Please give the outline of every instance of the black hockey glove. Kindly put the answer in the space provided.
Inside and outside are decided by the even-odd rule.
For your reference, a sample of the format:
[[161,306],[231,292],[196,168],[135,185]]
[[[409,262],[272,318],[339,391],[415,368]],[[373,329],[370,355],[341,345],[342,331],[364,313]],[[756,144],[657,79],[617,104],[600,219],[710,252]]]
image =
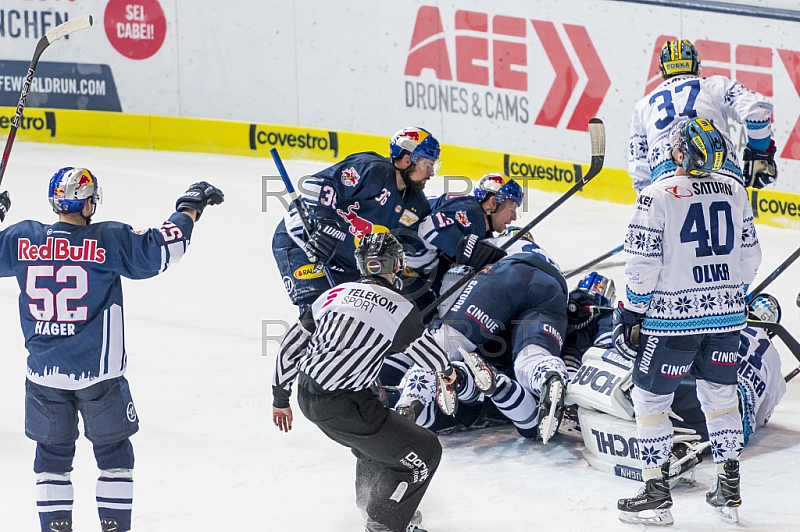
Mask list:
[[337,220],[326,218],[320,218],[311,221],[312,231],[306,243],[306,253],[310,261],[321,267],[329,262],[333,256],[339,243],[345,240],[346,234]]
[[478,270],[489,264],[493,263],[506,256],[506,252],[494,245],[484,240],[479,240],[476,235],[470,235],[462,238],[458,243],[456,257],[456,263],[460,265],[467,265]]
[[756,150],[747,145],[744,150],[743,157],[744,166],[743,171],[745,186],[760,189],[776,181],[778,174],[777,166],[774,159],[776,148],[774,140],[771,140],[769,147],[765,150]]
[[620,302],[613,315],[614,328],[612,333],[614,346],[620,354],[632,360],[635,359],[638,353],[640,342],[640,331],[641,325],[644,319],[644,314],[625,309],[622,303]]
[[204,181],[200,181],[191,185],[183,195],[179,197],[176,203],[176,211],[181,212],[185,210],[192,210],[196,211],[196,216],[195,221],[199,221],[204,208],[208,205],[214,205],[221,204],[224,200],[224,193],[219,189]]
[[10,197],[7,191],[3,191],[5,192],[0,193],[0,222],[3,222],[7,214],[9,209],[10,209],[11,203]]
[[599,305],[597,294],[591,294],[587,289],[581,288],[576,288],[569,293],[569,297],[567,314],[568,320],[568,332],[569,332],[587,327],[595,315],[590,307]]

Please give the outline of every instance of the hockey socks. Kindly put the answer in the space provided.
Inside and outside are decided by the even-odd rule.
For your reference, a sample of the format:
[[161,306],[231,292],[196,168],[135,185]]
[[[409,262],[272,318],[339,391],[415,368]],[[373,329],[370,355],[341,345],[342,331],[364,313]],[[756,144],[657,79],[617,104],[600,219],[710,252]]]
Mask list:
[[536,399],[520,385],[504,374],[498,373],[496,377],[496,391],[490,398],[500,412],[513,422],[519,433],[523,436],[529,438],[535,438],[537,434],[538,414],[538,405]]
[[132,470],[127,469],[102,470],[97,482],[96,497],[98,509],[98,514],[101,520],[108,523],[112,521],[116,522],[117,529],[113,532],[124,532],[131,529],[131,519],[133,492]]
[[[70,473],[50,473],[45,472],[36,474],[36,498],[42,532],[51,532],[55,530],[66,532],[71,532],[72,514],[74,491],[70,478]],[[50,525],[55,524],[55,529]]]

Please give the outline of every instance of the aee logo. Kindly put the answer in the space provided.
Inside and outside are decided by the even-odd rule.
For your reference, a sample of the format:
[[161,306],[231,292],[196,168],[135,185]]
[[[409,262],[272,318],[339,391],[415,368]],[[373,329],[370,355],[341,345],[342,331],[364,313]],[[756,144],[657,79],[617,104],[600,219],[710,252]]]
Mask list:
[[[562,25],[569,43],[562,41],[555,24],[551,22],[499,15],[490,16],[486,13],[462,10],[454,11],[455,48],[452,52],[448,47],[439,8],[434,6],[421,6],[418,12],[405,69],[405,76],[420,78],[425,70],[430,70],[438,80],[518,91],[527,93],[533,70],[528,64],[529,30],[530,23],[555,72],[555,78],[534,123],[541,126],[557,127],[579,82],[579,71],[573,63],[567,50],[568,45],[577,57],[586,78],[585,88],[567,124],[567,129],[586,131],[589,118],[596,115],[610,86],[610,80],[585,27],[568,24]],[[524,122],[528,121],[527,98],[520,95],[469,91],[462,87],[406,82],[406,106]]]
[[[702,67],[701,76],[706,77],[720,75],[735,79],[750,89],[758,92],[769,98],[773,96],[774,92],[772,71],[773,67],[773,48],[740,44],[734,47],[730,43],[705,40],[697,40],[693,42],[698,52]],[[645,90],[645,94],[649,94],[663,81],[660,72],[660,51],[665,41],[678,39],[672,35],[660,35],[655,41]],[[800,51],[776,49],[796,93],[800,96],[800,70],[797,66],[800,62]],[[800,118],[798,118],[780,154],[782,158],[800,160]],[[782,72],[777,79],[784,77]]]

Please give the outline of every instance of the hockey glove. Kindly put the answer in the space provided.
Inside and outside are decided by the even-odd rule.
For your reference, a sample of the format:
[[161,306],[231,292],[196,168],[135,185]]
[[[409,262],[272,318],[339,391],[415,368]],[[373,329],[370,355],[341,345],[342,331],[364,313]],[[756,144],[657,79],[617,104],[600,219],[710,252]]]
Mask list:
[[576,288],[569,293],[569,297],[567,314],[568,320],[568,330],[572,331],[583,328],[588,325],[594,315],[590,307],[599,305],[597,294],[591,294],[586,288]]
[[3,222],[7,214],[9,209],[10,209],[11,203],[10,197],[7,191],[3,191],[5,192],[0,193],[0,222]]
[[185,210],[192,210],[196,211],[196,216],[195,221],[199,221],[204,208],[208,205],[216,205],[224,202],[224,194],[221,190],[204,181],[200,181],[191,185],[183,195],[179,197],[176,203],[176,211],[181,212]]
[[776,181],[778,174],[777,166],[774,158],[776,151],[775,140],[771,140],[767,150],[756,150],[747,145],[744,150],[743,157],[744,164],[743,173],[745,181],[745,186],[760,189]]
[[478,270],[482,269],[485,265],[493,263],[506,256],[506,252],[494,245],[484,240],[479,240],[477,235],[469,235],[462,238],[458,243],[456,257],[456,263],[460,265],[467,265]]
[[621,301],[618,306],[614,311],[613,318],[614,328],[612,333],[614,346],[620,354],[632,360],[635,359],[638,353],[640,341],[640,331],[641,325],[644,319],[644,314],[625,309]]
[[306,243],[306,253],[310,261],[320,266],[328,263],[335,253],[337,245],[345,240],[346,234],[342,229],[338,221],[326,218],[321,218],[312,221],[312,231]]

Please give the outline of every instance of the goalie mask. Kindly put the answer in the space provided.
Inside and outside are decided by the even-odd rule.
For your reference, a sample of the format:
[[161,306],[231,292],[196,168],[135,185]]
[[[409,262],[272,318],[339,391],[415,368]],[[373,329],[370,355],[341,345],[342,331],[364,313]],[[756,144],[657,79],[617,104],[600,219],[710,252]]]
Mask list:
[[57,171],[50,179],[48,190],[48,199],[54,211],[59,214],[66,213],[82,213],[87,199],[92,197],[93,215],[98,204],[102,202],[101,191],[96,178],[88,169],[82,168],[66,167]]
[[676,75],[685,74],[698,75],[700,63],[697,51],[693,44],[688,40],[684,39],[664,42],[660,55],[660,68],[662,75],[665,79]]
[[775,297],[765,293],[761,293],[752,300],[747,306],[748,314],[750,319],[754,319],[765,322],[775,323],[779,323],[781,318],[781,311],[779,303]]
[[[682,167],[690,176],[699,177],[705,177],[720,170],[723,166],[727,159],[727,148],[726,143],[722,135],[709,120],[701,118],[681,120],[673,126],[669,133],[671,156],[674,163]],[[683,153],[683,161],[679,164],[676,159],[676,152]]]
[[403,271],[406,265],[405,256],[402,246],[392,234],[387,232],[366,234],[360,241],[355,251],[355,257],[358,269],[362,276],[374,276],[384,274],[396,274]]

